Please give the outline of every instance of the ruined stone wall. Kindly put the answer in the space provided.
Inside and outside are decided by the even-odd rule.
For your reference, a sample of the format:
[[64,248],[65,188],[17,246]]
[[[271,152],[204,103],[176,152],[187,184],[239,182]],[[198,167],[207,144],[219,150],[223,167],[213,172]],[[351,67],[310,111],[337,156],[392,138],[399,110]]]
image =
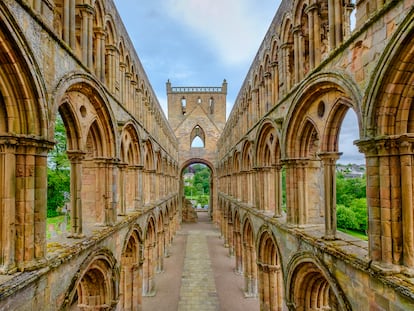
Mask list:
[[[264,309],[287,307],[291,310],[323,307],[338,310],[363,310],[367,308],[386,310],[402,310],[411,308],[413,301],[413,284],[410,280],[412,273],[414,250],[411,238],[414,228],[411,223],[412,198],[412,127],[413,77],[412,72],[414,56],[412,47],[414,6],[413,1],[385,1],[380,3],[367,0],[356,3],[328,1],[282,1],[243,84],[218,144],[219,206],[222,231],[226,233],[230,249],[238,250],[236,262],[250,263],[247,267],[238,266],[246,275],[246,294],[259,296]],[[338,141],[343,119],[349,109],[354,111],[358,120],[355,126],[359,131],[359,140],[355,142],[366,159],[368,227],[368,242],[344,235],[336,230],[336,204],[335,165],[341,155]],[[351,13],[356,10],[355,28],[351,29]],[[241,236],[238,244],[231,242],[233,233]],[[326,294],[327,300],[311,299]],[[286,186],[286,200],[281,196]],[[284,170],[287,178],[281,179]]]
[[[5,0],[0,2],[0,240],[0,310],[66,310],[72,308],[102,308],[140,309],[142,295],[150,294],[154,289],[154,273],[163,269],[163,247],[168,247],[178,226],[178,142],[164,115],[112,0],[26,1]],[[67,138],[67,153],[70,163],[70,199],[67,205],[70,211],[70,227],[58,233],[56,227],[50,225],[51,237],[46,236],[47,176],[48,154],[55,144],[54,132],[57,114],[63,119]]]

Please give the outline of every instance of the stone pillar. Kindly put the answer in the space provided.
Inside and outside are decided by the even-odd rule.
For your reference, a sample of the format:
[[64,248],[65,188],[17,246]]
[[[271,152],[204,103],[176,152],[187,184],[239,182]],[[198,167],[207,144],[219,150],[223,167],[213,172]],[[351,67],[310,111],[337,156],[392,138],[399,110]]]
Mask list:
[[336,48],[335,30],[336,26],[335,28],[335,0],[328,0],[328,12],[329,32],[329,50],[331,51]]
[[379,159],[375,142],[371,141],[359,141],[357,144],[360,151],[365,154],[366,162],[366,176],[369,176],[366,187],[367,191],[368,225],[369,229],[368,234],[369,257],[375,262],[379,262],[382,260],[381,239],[381,217],[380,182],[380,170]]
[[320,52],[315,48],[316,39],[317,40],[319,40],[320,35],[315,37],[315,22],[314,24],[315,18],[314,11],[318,8],[316,4],[312,4],[306,8],[305,13],[307,14],[308,18],[308,24],[309,30],[308,28],[309,36],[309,69],[311,70],[316,67],[315,66],[315,54]]
[[407,274],[412,276],[414,273],[414,219],[413,202],[414,204],[413,195],[413,142],[404,137],[401,142],[399,147],[400,151],[401,175],[401,196],[403,239],[403,264],[408,268],[406,272]]
[[261,167],[256,167],[254,170],[255,181],[254,184],[254,200],[255,208],[259,210],[263,210],[263,190],[264,192],[262,181],[263,183],[263,172]]
[[306,224],[307,214],[307,195],[306,172],[306,167],[308,164],[308,159],[289,159],[284,161],[286,164],[286,186],[287,194],[286,192],[287,200],[287,222],[291,224],[300,226]]
[[63,40],[67,42],[72,49],[75,49],[76,45],[76,27],[75,20],[76,22],[75,12],[76,0],[64,0],[63,7]]
[[231,215],[229,215],[228,218],[228,237],[229,253],[228,253],[230,257],[234,256],[234,238],[233,223]]
[[115,93],[115,82],[116,78],[115,69],[116,60],[115,59],[116,47],[112,45],[108,45],[106,46],[107,64],[106,64],[108,68],[107,72],[108,74],[106,81],[105,81],[107,85],[109,90],[113,93]]
[[[125,83],[123,91],[124,93],[124,97],[125,107],[126,107],[128,111],[132,113],[131,93],[130,91],[131,87],[131,81],[132,75],[130,72],[126,72],[125,75]],[[126,68],[127,71],[131,69],[127,68]]]
[[63,36],[63,40],[67,42],[68,44],[70,41],[70,12],[71,12],[70,8],[71,0],[64,0],[63,3],[63,13],[62,11],[63,19],[62,32]]
[[104,82],[105,78],[105,31],[101,28],[98,28],[94,29],[96,45],[96,49],[95,53],[96,57],[95,62],[95,72],[97,76],[100,81]]
[[274,217],[278,218],[282,216],[283,191],[282,186],[282,165],[278,164],[277,163],[274,167],[274,180],[275,186],[274,184],[275,194],[274,192],[275,200],[275,210]]
[[146,254],[146,258],[144,264],[145,269],[143,287],[143,296],[150,297],[155,296],[156,293],[155,288],[154,272],[155,268],[154,263],[154,251],[155,243],[149,242],[146,246],[145,252]]
[[135,166],[134,168],[136,173],[135,194],[134,204],[134,208],[136,211],[141,210],[142,212],[143,206],[143,180],[143,166]]
[[294,51],[293,49],[294,55],[294,83],[298,83],[301,79],[301,68],[304,64],[302,44],[302,31],[300,27],[301,26],[295,26],[292,31],[293,31],[294,41]]
[[323,163],[324,181],[324,207],[325,213],[325,234],[324,239],[329,240],[335,240],[336,238],[337,221],[336,214],[336,162],[339,158],[342,153],[332,152],[328,152],[317,154]]
[[70,189],[71,197],[70,208],[71,206],[71,232],[70,237],[75,238],[81,238],[84,236],[82,230],[82,171],[82,161],[85,156],[85,152],[77,150],[68,150],[67,153],[69,159],[71,163]]
[[164,250],[165,240],[164,231],[162,230],[163,228],[162,224],[161,231],[160,229],[157,233],[157,252],[156,267],[156,271],[157,273],[161,273],[164,272],[164,254],[165,248]]
[[291,76],[292,74],[289,68],[290,66],[290,53],[292,53],[292,43],[285,43],[280,46],[282,57],[282,72],[281,77],[284,77],[284,83],[283,94],[281,95],[284,95],[291,89],[292,85],[292,78]]
[[114,159],[107,159],[105,167],[106,167],[105,172],[106,177],[105,190],[105,198],[106,196],[105,205],[105,218],[104,222],[106,226],[111,226],[115,224],[117,220],[118,198],[118,162]]
[[126,64],[122,61],[124,60],[120,60],[119,67],[119,100],[122,106],[126,107],[125,96],[125,80]]
[[243,273],[243,265],[242,254],[242,250],[241,233],[239,228],[237,229],[236,229],[234,233],[235,247],[235,272],[240,275],[244,274]]
[[244,246],[245,252],[245,256],[246,260],[244,260],[245,264],[245,269],[244,273],[245,279],[245,290],[244,294],[246,298],[253,298],[257,297],[257,273],[256,256],[254,248],[254,246],[248,245],[247,244]]
[[339,46],[342,43],[343,39],[343,32],[342,34],[343,28],[343,1],[341,0],[334,0],[335,6],[334,5],[335,13],[335,47]]
[[118,166],[120,174],[119,175],[119,198],[120,204],[119,208],[118,215],[123,216],[121,215],[126,215],[126,177],[127,173],[126,172],[128,167],[127,163],[119,163]]
[[92,18],[94,11],[93,7],[89,5],[83,5],[79,6],[81,14],[81,47],[82,55],[81,53],[83,63],[90,68],[92,68],[92,36],[93,32],[92,25]]
[[8,139],[0,140],[0,216],[1,214],[0,221],[0,273],[12,273],[16,272],[15,257],[16,218],[16,166],[16,150],[17,140],[12,138]]

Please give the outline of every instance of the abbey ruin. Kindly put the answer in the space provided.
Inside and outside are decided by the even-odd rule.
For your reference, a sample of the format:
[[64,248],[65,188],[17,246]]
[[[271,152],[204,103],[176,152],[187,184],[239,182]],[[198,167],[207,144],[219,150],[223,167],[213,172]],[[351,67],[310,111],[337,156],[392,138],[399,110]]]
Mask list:
[[[167,81],[169,116],[165,116],[112,0],[1,0],[0,5],[0,310],[142,310],[142,298],[156,293],[156,273],[164,270],[164,258],[182,221],[184,168],[193,163],[205,163],[212,172],[210,213],[213,221],[221,230],[223,245],[234,258],[234,269],[244,276],[244,296],[258,297],[261,310],[414,310],[414,0],[283,0],[248,72],[229,117],[225,118],[227,83],[217,86],[175,86],[173,81]],[[346,112],[351,109],[357,114],[359,138],[355,143],[365,158],[367,187],[368,242],[337,231],[335,165],[341,155],[338,148],[339,131]],[[67,137],[67,154],[70,161],[70,227],[67,235],[54,238],[47,237],[47,157],[55,145],[55,126],[58,115],[63,121]],[[204,142],[204,148],[191,148],[191,142],[197,136]],[[286,207],[282,207],[282,185],[286,188]],[[350,17],[353,11],[356,23],[351,31]]]

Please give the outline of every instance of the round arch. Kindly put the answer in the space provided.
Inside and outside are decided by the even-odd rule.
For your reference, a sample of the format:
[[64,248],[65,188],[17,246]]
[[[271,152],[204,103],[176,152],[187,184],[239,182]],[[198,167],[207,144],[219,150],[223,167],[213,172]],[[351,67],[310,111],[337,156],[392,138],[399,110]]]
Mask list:
[[[394,36],[390,41],[381,57],[380,61],[371,78],[365,98],[367,99],[363,108],[366,125],[364,129],[363,137],[367,138],[385,135],[393,135],[408,132],[408,124],[410,120],[410,115],[412,107],[414,78],[413,71],[414,47],[412,43],[414,39],[414,31],[411,29],[414,22],[414,10],[411,11],[395,32]],[[403,86],[403,90],[395,90],[395,86],[399,87]]]
[[48,105],[46,99],[46,87],[41,73],[34,56],[27,41],[21,34],[25,33],[23,32],[15,21],[3,1],[0,5],[0,119],[0,132],[28,135],[33,135],[39,138],[53,140],[53,136],[48,135],[49,121],[47,110]]
[[[77,143],[72,143],[73,150],[86,150],[87,141],[94,137],[97,139],[96,135],[103,136],[99,139],[105,143],[102,147],[102,151],[106,156],[115,157],[118,146],[115,117],[105,93],[105,91],[100,83],[93,77],[84,73],[74,72],[70,72],[61,78],[54,89],[52,101],[51,120],[54,123],[58,109],[64,112],[69,110],[66,106],[70,106],[70,113],[73,119],[77,119],[78,126],[81,133],[73,133],[73,137],[78,139]],[[54,137],[54,127],[50,127],[50,136]],[[75,95],[70,98],[70,92]],[[88,110],[88,104],[92,110]],[[70,131],[70,127],[66,127]]]
[[346,297],[336,280],[330,273],[328,269],[323,265],[319,259],[309,252],[301,252],[295,254],[287,266],[286,285],[286,294],[287,304],[291,306],[295,306],[295,310],[303,310],[303,311],[319,309],[318,308],[342,311],[348,311],[352,310]]
[[116,264],[116,260],[111,251],[107,249],[100,249],[90,254],[81,265],[79,269],[79,273],[76,273],[72,280],[71,284],[65,296],[64,302],[60,308],[60,310],[68,310],[76,304],[96,308],[115,308],[115,304],[117,303],[119,294],[117,285],[119,282],[120,273]]
[[282,310],[284,306],[284,292],[285,292],[283,280],[283,268],[281,255],[276,237],[267,225],[263,225],[258,231],[256,243],[257,253],[257,263],[259,272],[258,276],[259,290],[259,297],[262,310]]
[[132,310],[139,309],[142,301],[142,264],[144,256],[143,251],[143,241],[141,228],[137,225],[134,225],[127,234],[125,239],[121,257],[120,293],[119,298],[119,307],[123,310]]
[[217,222],[219,218],[219,210],[217,207],[218,200],[217,195],[217,173],[216,169],[213,164],[209,161],[205,159],[201,158],[191,158],[182,163],[179,169],[180,182],[179,183],[179,191],[180,197],[184,199],[179,202],[181,213],[185,207],[184,188],[183,176],[185,168],[192,164],[201,164],[205,165],[209,168],[211,173],[210,178],[210,196],[209,203],[210,201],[209,210],[209,214],[213,221]]
[[[360,135],[362,131],[361,128],[362,123],[360,109],[360,104],[362,100],[362,96],[360,91],[353,78],[344,72],[324,72],[314,76],[299,87],[296,97],[292,100],[292,104],[289,109],[282,127],[282,158],[296,157],[295,151],[296,137],[298,133],[298,128],[303,127],[304,121],[309,113],[312,118],[321,124],[326,124],[327,116],[330,116],[330,119],[334,118],[337,122],[342,121],[347,109],[339,109],[339,102],[354,110],[357,116]],[[336,101],[331,104],[331,109],[327,106],[323,97],[333,92],[337,93],[338,97],[343,98],[341,101]],[[326,141],[324,135],[340,135],[338,130],[334,133],[327,133],[323,130],[318,132],[320,132],[322,141]],[[332,111],[337,111],[342,117],[342,119],[333,117]]]

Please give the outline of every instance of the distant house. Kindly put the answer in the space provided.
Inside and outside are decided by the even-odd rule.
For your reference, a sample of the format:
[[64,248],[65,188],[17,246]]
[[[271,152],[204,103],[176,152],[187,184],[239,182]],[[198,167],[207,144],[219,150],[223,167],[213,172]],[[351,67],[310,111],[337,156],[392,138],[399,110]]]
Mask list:
[[361,178],[365,175],[366,169],[365,165],[353,164],[345,164],[347,165],[341,164],[337,164],[336,169],[337,173],[342,173],[345,178]]

